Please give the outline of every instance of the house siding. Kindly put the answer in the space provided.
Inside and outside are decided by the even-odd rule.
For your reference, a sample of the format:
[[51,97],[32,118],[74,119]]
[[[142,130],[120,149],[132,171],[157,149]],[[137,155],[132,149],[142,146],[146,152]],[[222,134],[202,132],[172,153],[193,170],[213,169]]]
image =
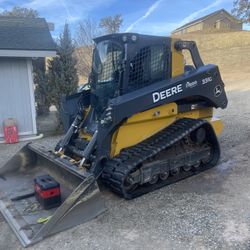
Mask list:
[[242,30],[242,24],[229,14],[224,11],[222,11],[218,13],[210,16],[202,21],[185,26],[184,27],[173,32],[171,33],[174,35],[179,35],[188,33],[204,31],[205,32],[227,31],[237,31]]
[[[2,128],[3,120],[9,118],[16,118],[19,132],[19,135],[31,135],[36,133],[35,113],[35,108],[33,88],[32,79],[32,67],[31,63],[28,59],[8,58],[0,58],[0,98],[1,102],[0,109],[0,127]],[[4,130],[0,129],[0,137],[3,137],[3,131]]]
[[[223,13],[218,13],[218,14],[211,17],[203,21],[203,29],[204,31],[223,30],[230,30],[234,31],[241,30],[242,28],[242,24],[237,22],[238,21],[234,20],[227,15]],[[219,25],[217,26],[216,27],[216,22],[219,22]]]
[[184,33],[188,33],[195,32],[203,30],[203,22],[202,22],[195,24],[192,26],[186,28],[186,32]]

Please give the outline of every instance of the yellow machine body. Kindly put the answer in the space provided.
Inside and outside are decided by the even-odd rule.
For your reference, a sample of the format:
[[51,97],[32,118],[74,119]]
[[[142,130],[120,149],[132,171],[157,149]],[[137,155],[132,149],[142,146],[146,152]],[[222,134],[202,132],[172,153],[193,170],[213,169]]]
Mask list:
[[212,125],[217,135],[218,136],[222,131],[223,127],[223,123],[217,119],[213,119],[213,108],[207,108],[195,110],[188,112],[182,113],[178,113],[178,108],[176,103],[171,103],[169,104],[163,105],[143,112],[132,116],[121,126],[117,130],[113,135],[111,149],[111,158],[119,154],[122,149],[135,145],[148,138],[152,136],[161,130],[167,127],[177,120],[182,118],[205,119],[209,121]]

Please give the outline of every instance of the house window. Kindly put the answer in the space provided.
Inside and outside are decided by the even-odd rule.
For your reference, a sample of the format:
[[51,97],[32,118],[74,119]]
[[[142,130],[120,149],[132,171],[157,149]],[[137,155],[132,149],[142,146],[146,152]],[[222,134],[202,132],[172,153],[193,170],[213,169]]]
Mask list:
[[214,29],[220,29],[221,25],[221,21],[219,20],[215,22],[217,23],[214,24]]

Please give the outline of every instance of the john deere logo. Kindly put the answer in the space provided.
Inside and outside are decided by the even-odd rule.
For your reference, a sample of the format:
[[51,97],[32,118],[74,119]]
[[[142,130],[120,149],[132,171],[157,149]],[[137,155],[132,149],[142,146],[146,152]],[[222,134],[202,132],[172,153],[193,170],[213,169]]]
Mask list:
[[222,86],[218,85],[214,88],[214,95],[217,97],[221,95],[222,91],[221,87]]

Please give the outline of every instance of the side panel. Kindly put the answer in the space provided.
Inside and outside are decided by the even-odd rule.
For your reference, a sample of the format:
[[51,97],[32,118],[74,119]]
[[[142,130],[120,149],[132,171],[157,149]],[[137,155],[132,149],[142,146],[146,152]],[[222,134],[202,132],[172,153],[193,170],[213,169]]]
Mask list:
[[[211,121],[213,113],[213,108],[206,108],[183,113],[178,113],[178,108],[175,102],[169,104],[163,105],[132,116],[115,132],[112,139],[111,152],[111,158],[119,154],[122,149],[135,145],[157,133],[163,129],[167,127],[178,119],[185,118],[183,117],[197,119],[202,118]],[[213,126],[215,129],[218,128],[218,132],[221,132],[221,128],[217,122],[215,127]]]
[[121,149],[129,147],[135,145],[140,142],[150,137],[154,134],[166,127],[172,123],[176,120],[177,110],[177,106],[174,102],[169,104],[165,105],[151,109],[147,111],[134,115],[127,120],[114,134],[112,139],[111,156],[112,157],[120,153]]

